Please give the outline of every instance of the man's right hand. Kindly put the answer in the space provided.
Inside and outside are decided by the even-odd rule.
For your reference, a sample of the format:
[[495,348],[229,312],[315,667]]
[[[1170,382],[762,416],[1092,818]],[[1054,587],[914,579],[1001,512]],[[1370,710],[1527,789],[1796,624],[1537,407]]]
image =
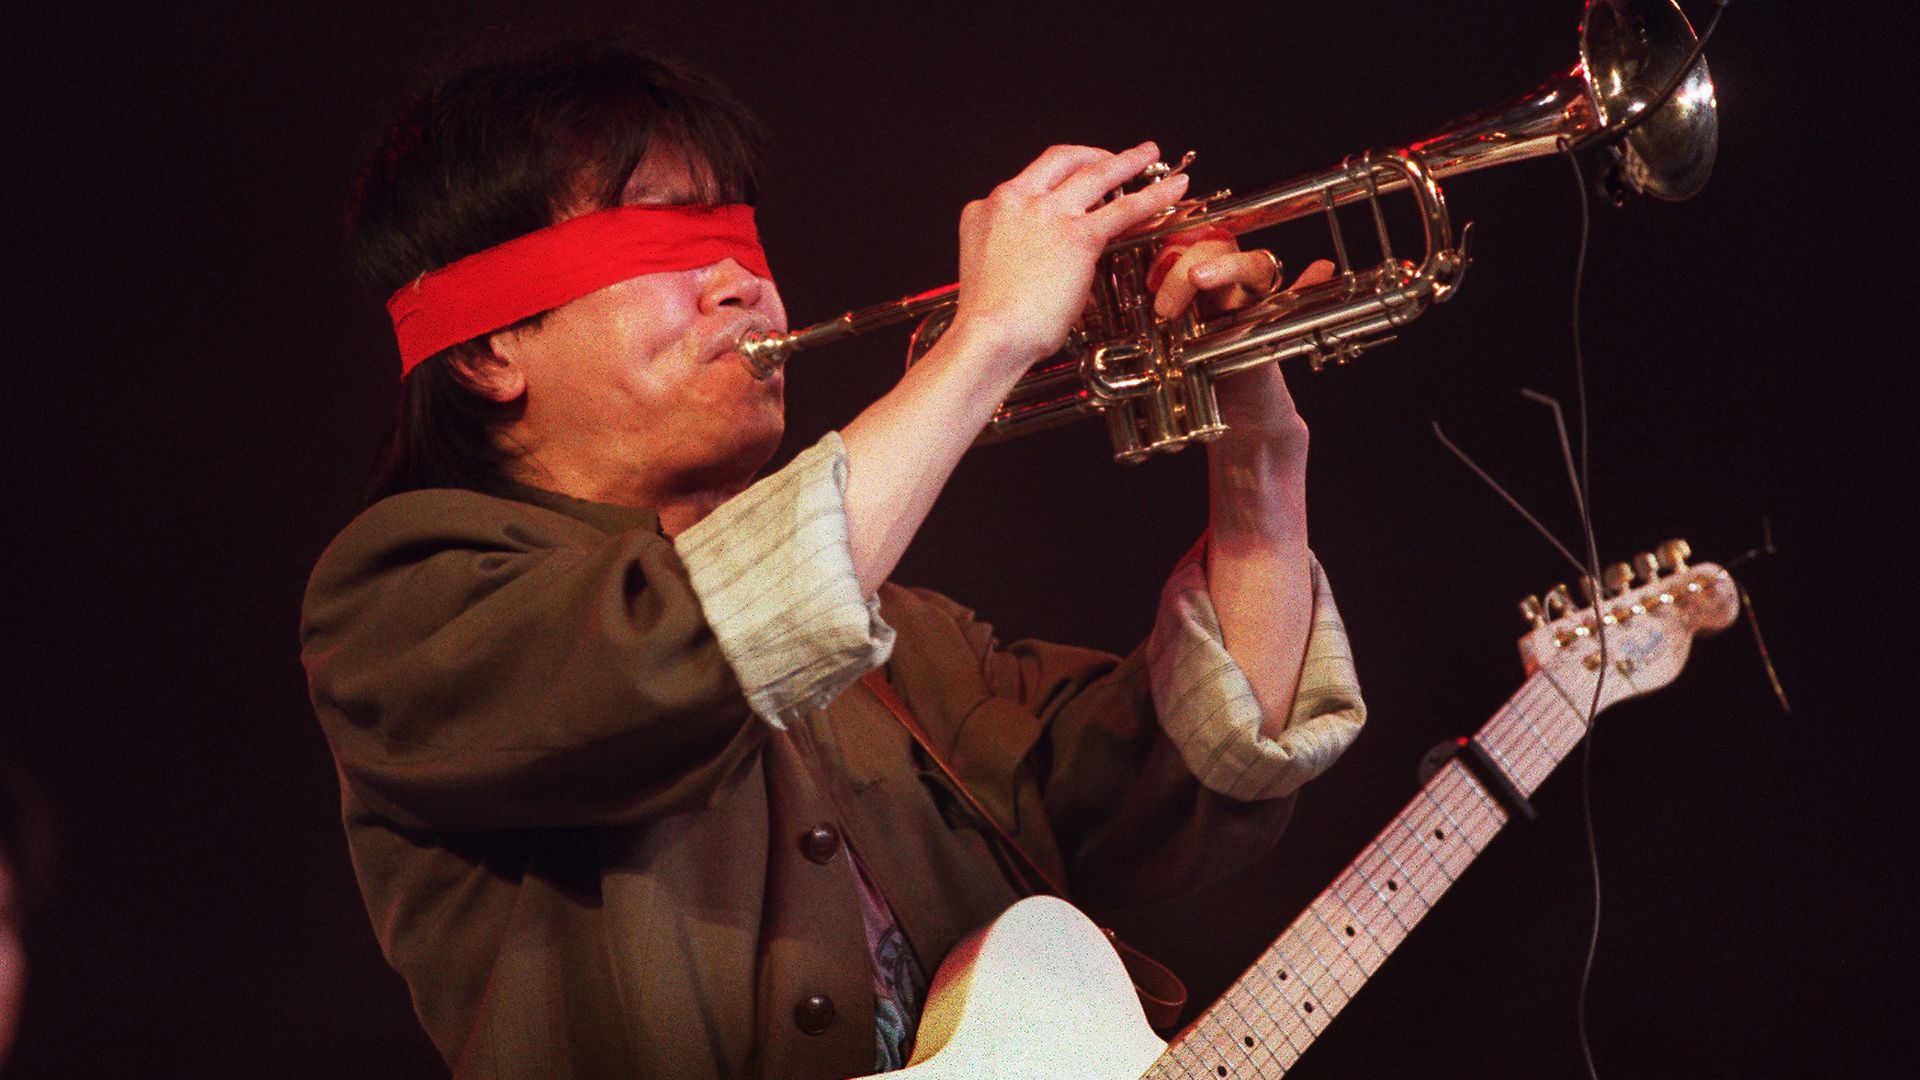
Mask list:
[[1092,285],[1096,260],[1111,241],[1172,206],[1188,189],[1184,173],[1104,203],[1107,194],[1137,177],[1160,156],[1157,147],[1149,141],[1119,154],[1084,146],[1052,146],[1016,176],[964,208],[960,220],[960,291],[953,329],[993,353],[1014,376],[1064,346],[1070,327],[1083,310]]

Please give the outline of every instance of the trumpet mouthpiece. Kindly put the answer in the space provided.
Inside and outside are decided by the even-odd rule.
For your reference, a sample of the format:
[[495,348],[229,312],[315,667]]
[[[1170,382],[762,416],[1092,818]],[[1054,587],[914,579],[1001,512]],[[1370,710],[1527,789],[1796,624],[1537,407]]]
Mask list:
[[781,370],[793,350],[793,334],[761,330],[754,330],[743,334],[736,343],[735,350],[742,358],[755,378],[764,381],[770,379]]

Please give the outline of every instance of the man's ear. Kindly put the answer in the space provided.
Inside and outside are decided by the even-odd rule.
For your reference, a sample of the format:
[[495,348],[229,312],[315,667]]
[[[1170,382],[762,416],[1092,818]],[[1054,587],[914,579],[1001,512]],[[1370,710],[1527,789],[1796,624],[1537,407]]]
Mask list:
[[526,392],[526,375],[520,364],[516,362],[517,344],[509,330],[492,334],[473,347],[458,350],[450,359],[450,366],[460,382],[473,392],[489,400],[503,404],[520,399]]

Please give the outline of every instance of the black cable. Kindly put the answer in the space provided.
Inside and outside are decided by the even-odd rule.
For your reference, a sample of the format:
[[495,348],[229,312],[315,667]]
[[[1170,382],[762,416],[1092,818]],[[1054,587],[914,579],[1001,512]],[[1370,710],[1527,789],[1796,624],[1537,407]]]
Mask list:
[[1573,288],[1571,329],[1575,367],[1580,451],[1577,490],[1596,600],[1595,625],[1601,665],[1589,708],[1581,764],[1581,805],[1592,887],[1590,932],[1576,996],[1576,1023],[1578,1039],[1589,1080],[1599,1080],[1588,1027],[1588,1006],[1592,975],[1596,961],[1602,914],[1602,877],[1598,855],[1591,777],[1599,700],[1608,668],[1607,644],[1604,621],[1598,617],[1598,601],[1603,589],[1598,566],[1597,542],[1592,525],[1589,462],[1589,422],[1581,325],[1581,301],[1591,228],[1591,216],[1585,179],[1575,151],[1566,146],[1563,153],[1572,168],[1580,214],[1580,228]]

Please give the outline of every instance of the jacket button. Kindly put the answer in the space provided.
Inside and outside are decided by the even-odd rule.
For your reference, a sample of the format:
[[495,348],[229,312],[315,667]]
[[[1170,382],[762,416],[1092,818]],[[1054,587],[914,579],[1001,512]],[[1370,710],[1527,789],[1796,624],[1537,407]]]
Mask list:
[[824,864],[830,861],[841,848],[841,836],[839,831],[832,823],[822,822],[803,833],[800,839],[800,846],[803,853],[808,859],[818,864]]
[[803,999],[794,1007],[794,1016],[799,1029],[809,1035],[818,1035],[825,1031],[831,1024],[835,1016],[835,1008],[829,996],[815,994]]

